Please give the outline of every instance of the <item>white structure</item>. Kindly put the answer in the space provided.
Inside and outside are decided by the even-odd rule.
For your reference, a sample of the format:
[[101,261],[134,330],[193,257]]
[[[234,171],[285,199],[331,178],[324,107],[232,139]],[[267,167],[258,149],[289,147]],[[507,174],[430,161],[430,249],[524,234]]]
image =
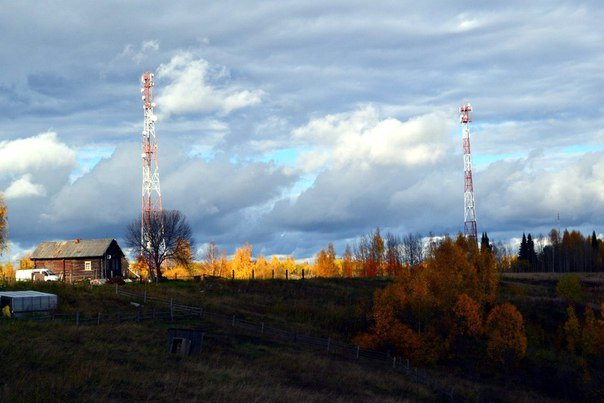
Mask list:
[[[141,245],[147,245],[149,242],[147,228],[151,222],[152,217],[156,217],[162,213],[162,202],[160,186],[158,159],[158,144],[155,132],[155,122],[157,118],[154,112],[155,103],[153,102],[152,89],[154,84],[153,80],[154,76],[151,72],[144,72],[141,78],[141,89],[144,113],[144,125],[142,133],[142,206],[141,229]],[[150,264],[154,260],[146,255],[141,246],[141,254]]]
[[472,237],[477,241],[477,231],[475,205],[472,172],[472,168],[470,142],[470,135],[469,124],[472,120],[469,114],[472,110],[472,106],[468,103],[460,107],[460,120],[462,127],[462,135],[464,155],[464,235]]
[[0,292],[0,309],[3,309],[8,306],[12,315],[16,317],[22,316],[26,314],[40,312],[47,312],[56,310],[58,301],[57,295],[35,291],[7,291],[5,292]]

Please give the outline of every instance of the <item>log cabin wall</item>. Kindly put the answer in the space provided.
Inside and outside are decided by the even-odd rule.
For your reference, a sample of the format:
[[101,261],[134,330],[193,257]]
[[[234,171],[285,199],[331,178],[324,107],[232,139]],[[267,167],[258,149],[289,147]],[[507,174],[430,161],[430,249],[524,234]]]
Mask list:
[[[103,259],[96,257],[94,258],[83,258],[61,259],[38,259],[34,260],[34,268],[46,268],[51,269],[56,275],[62,275],[63,281],[69,282],[103,278]],[[86,262],[90,262],[90,270],[87,270]]]

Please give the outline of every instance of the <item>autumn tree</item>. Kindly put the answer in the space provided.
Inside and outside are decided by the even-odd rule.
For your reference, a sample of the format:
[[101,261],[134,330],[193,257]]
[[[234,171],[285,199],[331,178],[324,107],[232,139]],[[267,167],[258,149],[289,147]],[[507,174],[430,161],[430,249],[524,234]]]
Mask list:
[[386,237],[386,247],[385,258],[386,274],[389,276],[393,276],[399,274],[401,270],[402,266],[401,242],[398,236],[388,233]]
[[135,261],[129,264],[129,271],[135,275],[137,279],[142,279],[140,280],[146,281],[149,277],[150,272],[148,263],[141,255],[137,255]]
[[405,271],[381,292],[376,293],[371,316],[373,323],[368,332],[360,335],[357,341],[373,348],[387,348],[415,361],[429,363],[464,352],[457,341],[462,337],[483,338],[484,311],[496,300],[498,284],[497,265],[494,254],[487,250],[481,251],[475,241],[460,235],[456,240],[447,238],[435,244],[427,260],[413,270]]
[[336,263],[336,255],[335,250],[332,243],[329,243],[327,250],[322,249],[316,256],[315,262],[314,269],[316,275],[322,277],[335,277],[339,275],[338,270]]
[[0,269],[1,277],[8,279],[14,279],[15,277],[15,270],[13,266],[10,262],[6,262],[3,267],[0,264]]
[[347,277],[348,278],[353,276],[354,264],[353,255],[351,249],[349,245],[346,245],[346,248],[343,255],[342,260],[342,273],[343,277]]
[[505,366],[517,360],[521,359],[525,356],[527,347],[527,340],[524,329],[524,320],[521,314],[514,305],[508,303],[504,303],[493,308],[489,314],[486,323],[486,329],[488,337],[487,346],[487,354],[493,360]]
[[569,352],[574,353],[577,346],[580,342],[581,336],[581,325],[573,306],[569,306],[566,311],[568,316],[566,321],[563,326],[564,334],[565,336],[566,346]]
[[250,278],[253,267],[252,256],[252,248],[250,244],[246,242],[244,246],[236,249],[231,262],[231,267],[234,271],[237,278]]
[[213,276],[218,276],[220,267],[220,252],[216,244],[213,240],[207,245],[203,254],[204,266],[205,271]]
[[372,238],[371,244],[370,257],[368,270],[368,274],[370,277],[379,276],[383,276],[383,265],[385,250],[385,244],[380,232],[379,228],[376,228]]
[[330,277],[330,269],[329,258],[327,252],[322,248],[317,254],[315,259],[314,270],[315,274],[320,277]]
[[134,220],[128,225],[125,237],[125,243],[136,251],[140,251],[148,262],[150,276],[151,280],[162,280],[162,266],[167,260],[178,261],[184,265],[188,264],[191,256],[190,251],[193,244],[192,230],[185,216],[177,210],[163,210],[160,212],[152,213],[145,224],[145,234],[141,235],[142,221],[140,217]]
[[576,303],[580,302],[583,298],[583,291],[580,277],[577,275],[570,274],[561,276],[557,283],[556,288],[556,292],[559,297],[571,303]]
[[31,259],[31,253],[27,253],[22,259],[21,257],[19,264],[19,268],[20,270],[25,269],[30,269],[34,267],[34,263]]
[[423,261],[424,255],[424,247],[422,237],[419,233],[414,234],[410,233],[403,237],[402,242],[402,246],[403,250],[402,255],[402,261],[411,268]]
[[259,255],[255,262],[254,263],[254,268],[255,278],[270,278],[271,276],[269,263],[263,255]]

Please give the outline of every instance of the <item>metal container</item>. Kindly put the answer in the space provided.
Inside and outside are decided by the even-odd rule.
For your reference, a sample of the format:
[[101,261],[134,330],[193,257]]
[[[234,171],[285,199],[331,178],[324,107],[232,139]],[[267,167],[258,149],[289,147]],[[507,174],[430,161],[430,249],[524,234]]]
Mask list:
[[28,313],[45,312],[56,310],[58,301],[57,295],[35,291],[7,291],[3,292],[0,292],[0,309],[8,305],[10,308],[11,314],[16,317],[22,316]]

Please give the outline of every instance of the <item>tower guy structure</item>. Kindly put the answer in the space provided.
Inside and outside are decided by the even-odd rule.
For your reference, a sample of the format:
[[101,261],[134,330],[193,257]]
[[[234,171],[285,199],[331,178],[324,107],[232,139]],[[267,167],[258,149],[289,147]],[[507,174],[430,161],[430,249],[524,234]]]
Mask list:
[[471,152],[470,143],[470,133],[469,124],[472,120],[469,113],[472,112],[472,106],[468,103],[460,107],[460,120],[462,128],[462,133],[464,156],[464,235],[472,237],[477,241],[477,231],[475,205],[472,172]]
[[159,172],[158,157],[158,144],[155,129],[155,122],[157,118],[154,112],[155,103],[153,101],[152,89],[154,85],[153,79],[154,75],[149,72],[144,72],[141,78],[141,89],[144,113],[144,124],[142,134],[142,205],[141,228],[141,254],[147,262],[153,262],[153,258],[144,252],[144,245],[149,245],[152,240],[148,238],[152,232],[151,227],[158,224],[153,220],[161,219],[162,207]]

